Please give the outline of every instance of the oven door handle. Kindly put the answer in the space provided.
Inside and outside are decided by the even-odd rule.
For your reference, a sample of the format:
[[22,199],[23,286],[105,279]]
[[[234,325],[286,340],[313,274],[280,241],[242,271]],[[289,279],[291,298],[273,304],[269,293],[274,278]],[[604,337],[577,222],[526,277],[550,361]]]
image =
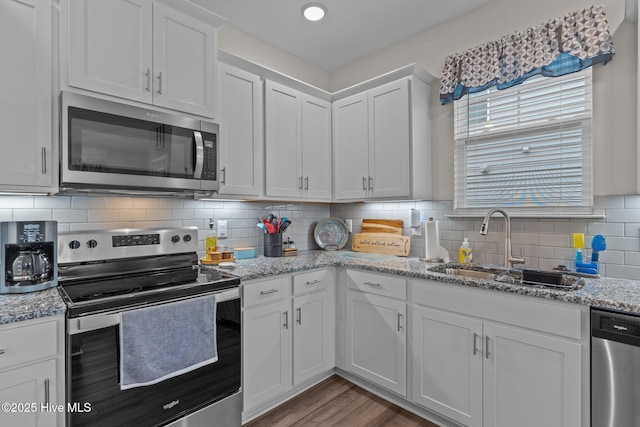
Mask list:
[[[72,335],[109,327],[119,325],[121,320],[121,316],[119,312],[115,313],[92,315],[78,318],[70,319],[68,325],[69,334]],[[240,298],[240,291],[238,287],[215,293],[216,297],[216,304],[233,300]],[[196,297],[204,296],[210,294],[199,294],[193,296]],[[170,303],[175,301],[168,301],[165,303]]]

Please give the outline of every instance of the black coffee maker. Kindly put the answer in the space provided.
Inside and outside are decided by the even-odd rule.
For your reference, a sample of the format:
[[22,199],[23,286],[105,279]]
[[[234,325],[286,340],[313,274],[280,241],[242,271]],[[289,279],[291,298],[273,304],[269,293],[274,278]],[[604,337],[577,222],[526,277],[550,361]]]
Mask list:
[[9,221],[0,223],[0,261],[1,265],[0,288],[0,293],[23,293],[37,291],[57,286],[58,282],[57,253],[57,221]]

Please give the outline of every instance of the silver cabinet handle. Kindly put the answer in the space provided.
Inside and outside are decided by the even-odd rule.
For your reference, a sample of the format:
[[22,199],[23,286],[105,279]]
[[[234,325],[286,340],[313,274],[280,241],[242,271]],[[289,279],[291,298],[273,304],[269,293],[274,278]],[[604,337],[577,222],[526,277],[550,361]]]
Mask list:
[[0,355],[2,355],[6,353],[6,349],[0,349]]
[[400,332],[402,329],[401,318],[403,317],[401,313],[398,312],[397,317],[398,326],[397,327],[398,332]]
[[370,282],[366,281],[368,282],[364,282],[364,284],[369,286],[376,287],[380,287],[381,285],[380,283],[376,283]]
[[299,307],[296,309],[297,313],[297,324],[300,325],[301,325],[301,307]]
[[320,280],[315,280],[311,281],[307,281],[305,284],[307,286],[312,286],[314,285],[323,282]]
[[221,169],[221,173],[222,177],[221,176],[221,181],[220,183],[224,185],[225,183],[226,185],[226,167],[222,167]]
[[261,290],[260,295],[266,295],[275,293],[279,291],[278,289],[272,289],[268,290],[262,291]]
[[474,332],[473,335],[473,353],[474,357],[476,355],[478,350],[477,347],[477,338],[479,337],[477,333]]
[[47,172],[46,157],[46,147],[42,147],[41,152],[41,158],[42,166],[41,170],[43,175],[45,175]]
[[194,171],[194,179],[201,179],[204,163],[204,146],[202,134],[200,131],[193,131],[194,139],[195,158]]
[[309,190],[309,178],[308,176],[304,178],[305,182],[305,188],[303,189],[308,190]]
[[289,329],[288,312],[289,311],[284,311],[284,316],[285,318],[284,325],[283,325],[285,329]]
[[373,190],[373,179],[370,175],[368,178],[368,188],[369,190]]
[[303,188],[303,176],[301,176],[298,178],[299,182],[299,189],[302,190]]
[[162,72],[159,72],[157,77],[158,83],[158,87],[157,92],[158,94],[162,94]]
[[45,404],[48,406],[50,403],[50,381],[48,378],[44,380],[45,394]]
[[148,92],[152,91],[151,90],[151,77],[150,68],[147,68],[145,75],[146,79],[146,86],[145,90]]
[[489,353],[490,340],[489,336],[485,336],[485,358],[488,359],[489,359],[490,351]]
[[362,186],[362,190],[365,191],[367,190],[367,179],[364,175],[362,178],[363,183]]

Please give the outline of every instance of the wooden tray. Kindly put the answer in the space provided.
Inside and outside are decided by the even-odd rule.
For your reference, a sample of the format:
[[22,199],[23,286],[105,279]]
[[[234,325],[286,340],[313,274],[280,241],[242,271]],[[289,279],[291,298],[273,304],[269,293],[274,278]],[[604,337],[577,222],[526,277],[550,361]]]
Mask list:
[[204,265],[216,265],[222,262],[233,262],[236,260],[233,251],[222,251],[220,252],[208,252],[206,257],[200,258],[200,262]]

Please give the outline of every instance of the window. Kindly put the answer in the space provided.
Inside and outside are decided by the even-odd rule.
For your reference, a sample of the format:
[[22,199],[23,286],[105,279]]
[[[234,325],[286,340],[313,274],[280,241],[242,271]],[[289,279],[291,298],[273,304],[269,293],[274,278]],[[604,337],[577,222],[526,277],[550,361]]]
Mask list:
[[528,214],[591,214],[593,205],[592,186],[592,146],[591,142],[592,98],[591,67],[582,71],[559,77],[533,77],[516,86],[503,90],[492,87],[482,92],[466,95],[454,103],[455,172],[454,187],[454,206],[457,214],[485,214],[488,208],[503,207],[513,213]]

